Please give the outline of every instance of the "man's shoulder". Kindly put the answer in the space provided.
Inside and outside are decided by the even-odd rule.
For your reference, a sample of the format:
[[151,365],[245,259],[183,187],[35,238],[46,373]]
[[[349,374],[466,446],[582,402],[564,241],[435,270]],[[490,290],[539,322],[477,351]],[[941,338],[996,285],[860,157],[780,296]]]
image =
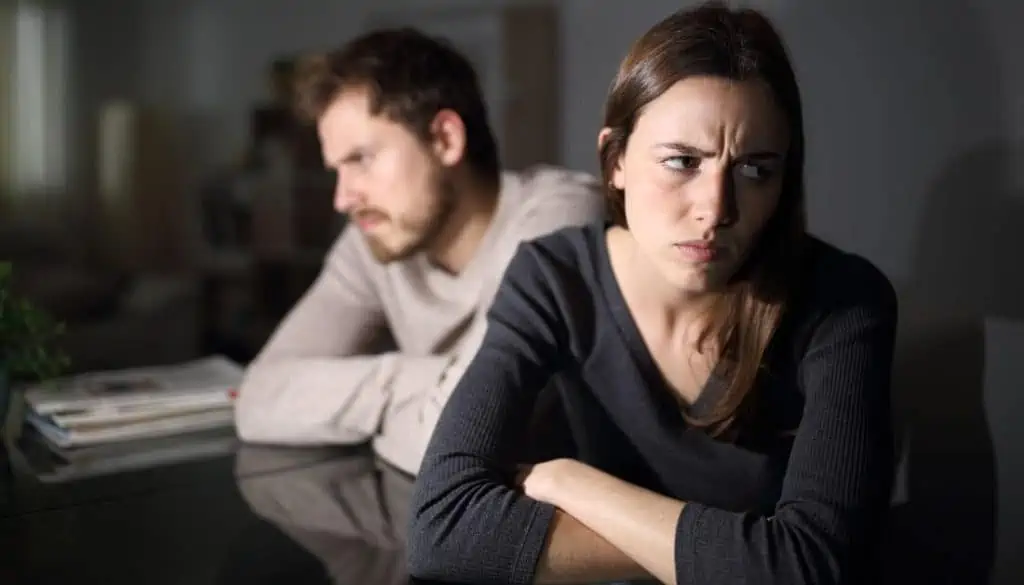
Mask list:
[[605,218],[605,206],[602,191],[597,180],[590,174],[552,166],[536,166],[522,171],[506,172],[503,179],[502,205],[505,209],[501,221],[506,225],[501,231],[508,240],[517,242],[533,239],[563,228],[599,223]]
[[604,202],[599,180],[594,175],[584,172],[551,165],[538,165],[519,171],[505,171],[503,183],[506,187],[514,205],[524,211],[536,209],[569,208],[577,207],[589,215],[603,213]]
[[596,193],[600,193],[600,181],[593,174],[560,166],[548,164],[537,164],[521,170],[507,170],[503,172],[504,177],[514,179],[522,188],[530,190],[535,189],[545,190],[580,189]]

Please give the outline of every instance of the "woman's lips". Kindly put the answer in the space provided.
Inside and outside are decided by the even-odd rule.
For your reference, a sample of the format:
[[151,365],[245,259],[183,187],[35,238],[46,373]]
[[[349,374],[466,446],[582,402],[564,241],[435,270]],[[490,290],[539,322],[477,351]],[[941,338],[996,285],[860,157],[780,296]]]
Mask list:
[[702,263],[712,262],[722,253],[722,247],[713,241],[696,240],[674,244],[676,248],[686,260],[693,262]]

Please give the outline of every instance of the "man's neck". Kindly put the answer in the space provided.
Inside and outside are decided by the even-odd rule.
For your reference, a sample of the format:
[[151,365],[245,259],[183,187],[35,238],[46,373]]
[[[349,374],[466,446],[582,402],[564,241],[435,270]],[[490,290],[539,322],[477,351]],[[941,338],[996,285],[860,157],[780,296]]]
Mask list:
[[461,273],[470,262],[479,249],[480,245],[492,223],[497,207],[500,188],[498,184],[492,184],[466,177],[455,184],[455,206],[446,223],[428,252],[428,256],[434,264],[453,274]]

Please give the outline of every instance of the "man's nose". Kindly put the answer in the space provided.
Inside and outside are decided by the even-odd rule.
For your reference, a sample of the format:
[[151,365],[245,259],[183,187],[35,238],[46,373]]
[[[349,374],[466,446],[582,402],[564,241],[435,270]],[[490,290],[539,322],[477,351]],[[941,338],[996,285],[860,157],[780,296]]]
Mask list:
[[357,191],[342,178],[339,174],[333,198],[334,208],[340,213],[346,214],[352,211],[361,201]]

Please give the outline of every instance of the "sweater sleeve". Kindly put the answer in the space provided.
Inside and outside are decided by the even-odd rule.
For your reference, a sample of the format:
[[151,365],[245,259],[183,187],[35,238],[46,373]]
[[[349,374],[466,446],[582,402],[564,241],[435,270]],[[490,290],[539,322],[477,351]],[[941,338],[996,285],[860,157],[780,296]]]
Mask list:
[[392,398],[384,414],[381,433],[373,440],[378,454],[407,473],[418,475],[428,441],[450,396],[477,353],[487,330],[487,313],[497,294],[504,271],[521,243],[531,241],[566,227],[585,225],[599,220],[604,213],[603,200],[592,184],[582,176],[561,177],[562,173],[541,173],[533,182],[531,189],[538,193],[512,218],[502,240],[488,251],[495,268],[494,276],[481,287],[479,308],[468,328],[448,355],[447,365],[435,383],[397,386],[392,389]]
[[484,341],[447,401],[428,446],[415,488],[408,546],[408,569],[414,578],[478,584],[531,584],[555,508],[527,497],[512,486],[518,447],[522,442],[526,425],[540,390],[563,360],[559,347],[567,347],[559,303],[537,258],[537,247],[525,243],[511,260],[489,313]]
[[723,511],[692,502],[686,505],[678,521],[675,547],[677,582],[681,584],[706,585],[737,582],[792,585],[848,583],[865,568],[868,553],[887,511],[892,478],[892,436],[890,414],[890,377],[897,317],[897,302],[892,286],[877,272],[839,295],[847,299],[833,306],[815,330],[800,365],[799,381],[805,394],[804,413],[794,440],[780,498],[772,517]]
[[379,427],[393,389],[408,386],[426,387],[439,380],[449,361],[447,356],[409,356],[396,352],[374,353],[375,346],[387,328],[382,304],[377,291],[370,257],[357,229],[346,228],[332,249],[317,280],[286,317],[246,371],[235,408],[235,420],[238,435],[247,442],[288,444],[359,443],[368,440]]

